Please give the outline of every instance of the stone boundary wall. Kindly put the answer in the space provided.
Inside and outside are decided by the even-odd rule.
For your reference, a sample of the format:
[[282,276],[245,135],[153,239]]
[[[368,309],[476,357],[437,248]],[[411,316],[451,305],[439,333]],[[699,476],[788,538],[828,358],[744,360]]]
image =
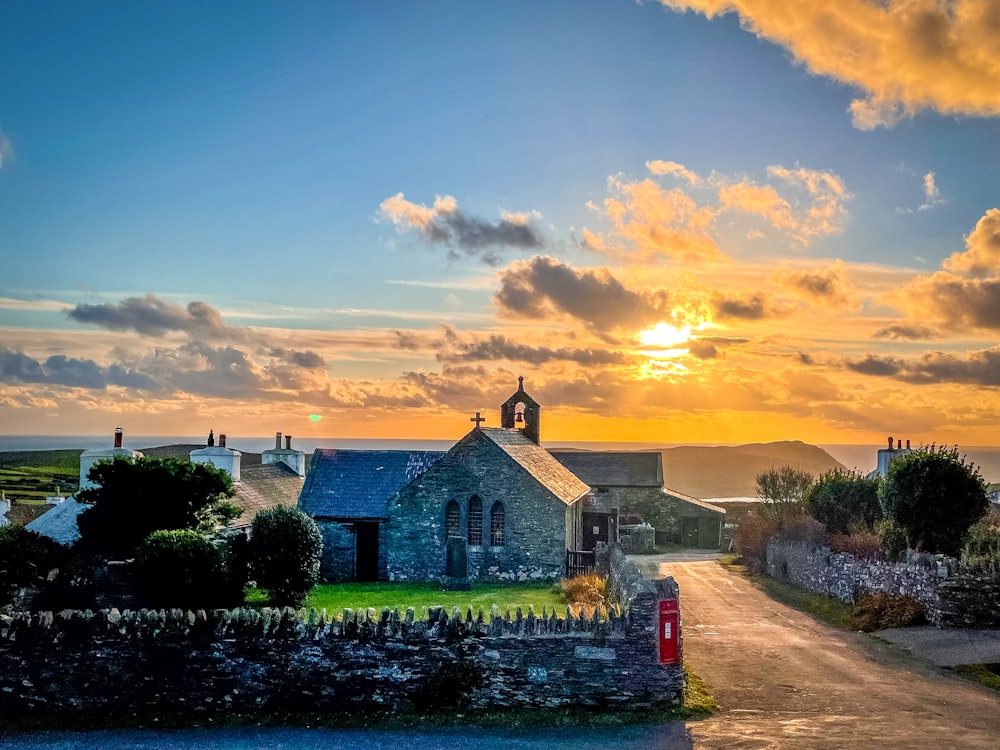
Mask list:
[[859,559],[847,553],[832,553],[828,547],[818,547],[805,542],[781,541],[772,539],[767,547],[766,575],[852,604],[860,594],[882,592],[911,596],[924,606],[929,622],[940,627],[964,627],[987,628],[1000,627],[1000,578],[964,569],[955,558],[910,552],[906,563]]
[[658,600],[677,594],[674,580],[667,579],[639,584],[624,613],[558,617],[554,612],[501,614],[495,607],[489,615],[429,608],[427,618],[416,619],[414,611],[345,610],[337,617],[311,610],[124,611],[117,610],[48,612],[0,617],[0,716],[35,711],[90,713],[166,712],[378,710],[409,711],[449,705],[465,709],[589,706],[635,710],[681,703],[687,679],[681,665],[659,665],[656,644]]

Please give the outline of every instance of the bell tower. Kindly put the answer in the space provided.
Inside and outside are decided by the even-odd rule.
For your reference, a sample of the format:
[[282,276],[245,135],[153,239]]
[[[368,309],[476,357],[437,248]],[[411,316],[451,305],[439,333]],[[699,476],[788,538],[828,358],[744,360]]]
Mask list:
[[540,436],[540,405],[524,391],[523,385],[524,377],[518,377],[518,390],[501,405],[501,427],[508,429],[520,429],[524,435],[534,443],[539,444]]

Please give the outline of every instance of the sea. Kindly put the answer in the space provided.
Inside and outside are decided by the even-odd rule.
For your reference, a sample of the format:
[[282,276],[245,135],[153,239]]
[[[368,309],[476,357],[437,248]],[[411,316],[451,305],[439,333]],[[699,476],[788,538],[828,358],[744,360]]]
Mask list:
[[[432,450],[447,451],[455,442],[451,440],[321,438],[293,438],[293,447],[307,453],[319,448],[370,450]],[[0,451],[19,451],[73,449],[86,450],[111,447],[112,435],[0,435]],[[876,469],[877,451],[884,445],[834,444],[816,444],[846,467],[866,473]],[[689,445],[735,445],[721,444],[565,441],[561,442],[546,442],[545,447],[551,449],[564,448],[586,450],[657,450]],[[960,453],[977,466],[987,482],[1000,482],[1000,447],[974,446],[966,448],[959,446]],[[203,444],[206,436],[158,436],[126,435],[126,447],[138,449],[173,444]],[[258,453],[274,447],[274,435],[268,436],[230,437],[227,443],[229,447],[246,452]]]

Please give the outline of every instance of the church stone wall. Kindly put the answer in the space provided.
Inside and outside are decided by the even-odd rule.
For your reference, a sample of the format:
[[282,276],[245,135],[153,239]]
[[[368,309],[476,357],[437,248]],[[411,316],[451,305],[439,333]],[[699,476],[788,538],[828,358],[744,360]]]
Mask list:
[[[482,500],[484,545],[468,548],[469,577],[474,580],[515,581],[556,579],[564,575],[568,507],[548,492],[488,439],[472,432],[446,456],[437,462],[389,502],[389,519],[384,528],[387,577],[391,580],[436,580],[445,575],[446,545],[445,513],[448,502],[454,498],[461,511],[460,531],[464,537],[468,528],[468,501],[475,494]],[[490,510],[496,500],[503,502],[505,513],[505,545],[498,547],[489,546]]]
[[586,706],[636,710],[681,703],[686,676],[681,665],[659,665],[656,643],[658,599],[677,597],[672,578],[639,585],[623,616],[557,618],[554,613],[473,614],[430,608],[426,618],[384,610],[345,610],[340,617],[327,617],[326,611],[260,610],[170,611],[23,613],[0,620],[0,716],[59,715],[60,721],[178,714],[203,716],[291,711],[407,711],[446,707],[474,709]]
[[321,533],[323,542],[320,566],[320,574],[323,579],[329,582],[341,582],[350,581],[354,579],[356,542],[353,525],[341,522],[319,519],[315,520]]

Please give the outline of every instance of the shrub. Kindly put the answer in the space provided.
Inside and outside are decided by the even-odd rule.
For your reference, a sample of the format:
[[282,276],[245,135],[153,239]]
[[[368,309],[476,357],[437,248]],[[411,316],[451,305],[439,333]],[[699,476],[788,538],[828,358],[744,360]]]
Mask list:
[[854,528],[872,529],[882,516],[878,498],[878,480],[868,478],[855,471],[837,469],[823,473],[806,491],[803,500],[805,511],[819,521],[832,533],[848,534]]
[[905,530],[898,524],[890,519],[885,519],[878,524],[876,531],[879,538],[880,549],[887,560],[896,562],[905,560],[907,548],[907,539]]
[[807,516],[801,516],[787,522],[784,528],[779,531],[778,535],[781,540],[803,542],[817,546],[827,545],[827,534],[824,525],[814,518]]
[[993,572],[1000,572],[1000,509],[994,508],[981,520],[970,527],[965,547],[962,554],[962,561],[971,567]]
[[755,478],[755,492],[760,501],[760,512],[763,517],[777,524],[779,528],[799,517],[803,511],[802,501],[805,493],[814,480],[811,474],[789,465],[783,465],[758,473]]
[[559,585],[561,598],[568,604],[572,606],[594,609],[602,607],[607,608],[610,604],[610,598],[608,588],[608,579],[596,574],[585,574],[562,580]]
[[835,533],[830,535],[828,545],[832,552],[848,553],[860,560],[878,560],[882,555],[881,539],[877,532],[869,529],[858,529],[848,533]]
[[0,527],[0,606],[9,604],[18,588],[43,585],[51,571],[59,567],[68,557],[66,548],[45,536],[18,526]]
[[778,522],[758,516],[748,515],[741,521],[734,534],[734,547],[740,561],[751,574],[758,574],[764,570],[766,559],[766,550],[768,541],[779,530]]
[[957,448],[931,448],[918,449],[909,454],[896,459],[890,464],[887,476],[880,488],[880,500],[885,514],[905,530],[908,547],[915,550],[957,556],[961,553],[963,538],[969,528],[985,514],[989,506],[985,483],[977,468],[967,463],[958,453]]
[[310,517],[296,508],[282,506],[258,513],[252,524],[248,549],[252,573],[259,587],[267,590],[272,603],[280,605],[300,606],[310,590],[319,581],[319,567],[322,548],[322,539],[319,529]]
[[924,607],[910,596],[880,592],[863,595],[856,603],[851,616],[851,629],[865,632],[872,632],[890,628],[905,627],[922,624],[926,621]]
[[218,548],[196,531],[189,530],[166,530],[153,532],[138,548],[134,569],[142,600],[148,605],[155,607],[174,607],[194,609],[222,606],[225,602],[226,580],[222,554]]

